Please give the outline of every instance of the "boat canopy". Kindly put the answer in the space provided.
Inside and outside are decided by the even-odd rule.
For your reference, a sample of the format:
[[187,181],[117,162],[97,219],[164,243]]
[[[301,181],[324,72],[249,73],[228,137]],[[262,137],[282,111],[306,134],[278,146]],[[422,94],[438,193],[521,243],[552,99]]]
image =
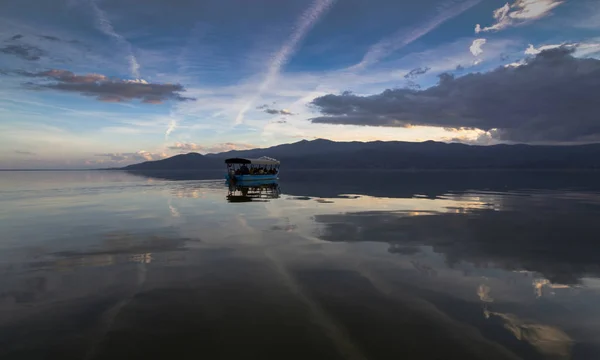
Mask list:
[[257,159],[241,158],[229,158],[225,160],[226,165],[227,164],[244,164],[267,165],[280,165],[280,161],[267,157],[262,157]]

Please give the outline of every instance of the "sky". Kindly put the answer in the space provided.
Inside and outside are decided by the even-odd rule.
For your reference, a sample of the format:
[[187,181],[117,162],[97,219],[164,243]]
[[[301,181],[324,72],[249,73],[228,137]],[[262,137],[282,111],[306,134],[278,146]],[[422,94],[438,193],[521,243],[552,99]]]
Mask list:
[[204,0],[23,0],[0,2],[0,169],[49,168],[93,168],[125,165],[190,152],[208,153],[268,146],[318,138],[340,141],[452,141],[473,144],[517,143],[564,144],[595,142],[600,139],[600,101],[600,0],[433,0],[411,1],[387,0]]

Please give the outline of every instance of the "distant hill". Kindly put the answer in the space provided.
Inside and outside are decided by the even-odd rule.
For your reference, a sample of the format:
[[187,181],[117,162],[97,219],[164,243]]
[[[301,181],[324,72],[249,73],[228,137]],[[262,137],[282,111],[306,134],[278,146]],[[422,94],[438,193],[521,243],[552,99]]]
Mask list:
[[212,158],[196,153],[184,154],[176,155],[172,157],[160,160],[152,161],[147,161],[142,163],[130,165],[123,168],[125,170],[163,170],[198,169],[215,169],[224,166],[222,160],[217,158]]
[[480,146],[429,141],[423,142],[336,142],[319,139],[275,146],[263,149],[257,149],[202,155],[195,153],[178,155],[163,160],[146,162],[125,167],[126,170],[158,170],[215,169],[224,167],[223,159],[231,157],[242,157],[255,158],[263,156],[273,157],[281,161],[283,167],[297,169],[370,169],[374,168],[395,169],[600,169],[600,144],[565,146],[504,145]]
[[368,143],[360,142],[338,142],[322,139],[318,139],[310,141],[304,140],[294,143],[277,145],[272,147],[266,148],[246,150],[234,150],[226,152],[214,154],[208,154],[205,156],[212,157],[224,158],[233,157],[239,157],[258,158],[262,156],[277,157],[281,158],[286,157],[290,157],[310,155],[318,155],[331,152],[352,151],[368,148],[377,144],[381,144],[383,142],[372,142]]

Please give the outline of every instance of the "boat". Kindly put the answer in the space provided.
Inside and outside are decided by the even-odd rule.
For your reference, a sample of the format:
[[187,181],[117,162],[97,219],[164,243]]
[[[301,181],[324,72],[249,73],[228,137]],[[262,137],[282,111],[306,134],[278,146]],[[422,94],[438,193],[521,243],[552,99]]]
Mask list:
[[225,160],[227,167],[226,181],[238,183],[245,182],[266,181],[277,180],[280,172],[280,162],[275,159],[267,157],[262,157],[257,159],[243,158],[229,158]]

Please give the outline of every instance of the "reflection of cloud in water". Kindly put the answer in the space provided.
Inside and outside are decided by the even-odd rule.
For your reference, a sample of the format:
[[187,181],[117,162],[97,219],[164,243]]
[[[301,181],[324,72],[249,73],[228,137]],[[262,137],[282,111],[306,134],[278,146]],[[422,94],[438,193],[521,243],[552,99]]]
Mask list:
[[421,262],[414,260],[412,260],[411,263],[418,272],[424,275],[433,277],[438,275],[438,272],[431,266],[426,264],[422,264]]
[[175,184],[171,189],[172,196],[179,198],[195,198],[195,199],[220,196],[224,187],[224,181],[208,180],[197,180],[193,181],[182,181]]
[[509,331],[519,340],[527,342],[533,346],[538,351],[544,355],[559,359],[569,359],[573,340],[564,332],[558,328],[553,326],[545,325],[521,319],[513,314],[507,314],[495,312],[491,312],[486,310],[484,314],[487,318],[494,317],[499,317],[503,322],[505,328]]
[[276,225],[271,227],[270,230],[276,231],[280,231],[291,232],[297,229],[297,226],[293,224],[290,224],[286,225]]
[[390,246],[388,250],[390,253],[393,253],[405,255],[414,255],[420,252],[421,251],[419,247],[405,246],[400,245],[402,244],[390,244]]
[[493,302],[494,300],[490,295],[491,289],[490,287],[484,284],[483,284],[478,287],[477,293],[481,301],[486,302]]
[[536,297],[540,298],[545,294],[544,289],[568,289],[572,287],[570,285],[560,284],[555,284],[551,283],[548,279],[534,279],[532,284],[533,286]]
[[143,263],[147,264],[154,260],[153,253],[165,253],[186,250],[188,243],[201,241],[196,239],[173,236],[149,235],[124,233],[111,233],[104,236],[99,245],[83,250],[67,250],[57,251],[51,254],[54,257],[58,257],[58,259],[42,262],[34,262],[30,266],[40,267],[46,264],[54,268],[61,269],[66,269],[80,267],[89,267],[108,266],[128,262]]
[[147,264],[151,263],[153,259],[151,253],[146,253],[144,254],[136,254],[132,255],[129,257],[129,261],[138,263],[142,263]]
[[324,199],[316,199],[316,202],[321,203],[328,204],[333,203],[335,202],[330,200]]
[[483,266],[493,265],[509,270],[523,269],[540,272],[553,283],[572,284],[586,274],[600,274],[597,255],[597,235],[600,231],[600,223],[596,220],[600,207],[570,200],[523,196],[516,198],[504,199],[504,203],[511,202],[508,210],[500,211],[472,208],[467,211],[451,212],[425,212],[426,216],[410,216],[420,212],[394,211],[360,211],[337,214],[318,214],[313,217],[316,222],[324,226],[317,234],[323,240],[338,242],[376,241],[389,243],[395,247],[430,246],[436,252],[444,254],[449,265],[464,261]]
[[168,206],[172,217],[180,218],[180,213],[176,207],[172,205],[170,199],[169,202]]

